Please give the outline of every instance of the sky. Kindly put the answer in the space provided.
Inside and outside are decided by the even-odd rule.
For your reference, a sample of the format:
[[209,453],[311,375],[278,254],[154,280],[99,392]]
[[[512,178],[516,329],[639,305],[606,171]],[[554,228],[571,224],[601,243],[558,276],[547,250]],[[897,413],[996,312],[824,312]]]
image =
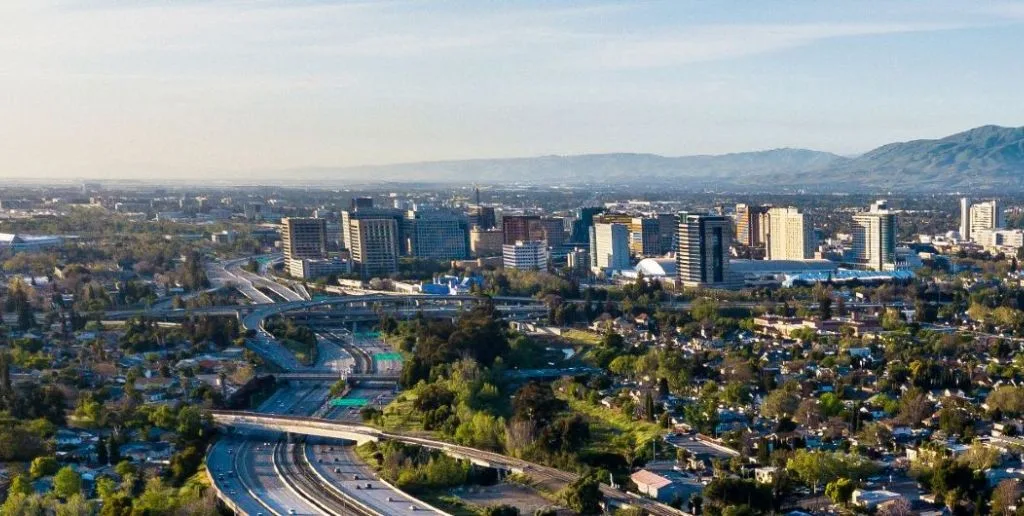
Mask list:
[[695,1],[557,2],[254,0],[4,0],[0,2],[0,178],[87,178],[196,179],[254,177],[282,170],[453,159],[620,152],[649,152],[672,156],[800,147],[852,155],[892,141],[939,137],[984,124],[1023,126],[1024,2],[880,1]]

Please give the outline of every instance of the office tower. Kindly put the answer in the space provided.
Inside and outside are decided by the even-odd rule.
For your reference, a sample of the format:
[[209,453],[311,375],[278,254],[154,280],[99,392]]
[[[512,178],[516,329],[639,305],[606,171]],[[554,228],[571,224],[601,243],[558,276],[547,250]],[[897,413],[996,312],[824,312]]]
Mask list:
[[468,212],[468,218],[470,226],[474,226],[486,229],[490,229],[496,226],[496,219],[494,207],[486,207],[478,205],[469,207]]
[[368,197],[356,197],[351,200],[350,209],[352,211],[357,211],[361,209],[369,209],[374,207],[374,203],[372,198]]
[[282,245],[285,259],[290,260],[307,258],[312,259],[326,258],[326,220],[315,218],[298,218],[290,217],[282,219]]
[[970,203],[970,199],[966,197],[960,198],[960,221],[959,232],[961,240],[968,240],[971,238]]
[[538,224],[541,217],[534,215],[511,215],[502,217],[502,226],[504,237],[504,243],[508,245],[513,245],[517,242],[521,241],[526,242],[543,239],[542,231]]
[[678,234],[678,219],[675,214],[667,213],[657,214],[659,239],[659,247],[658,254],[663,255],[670,252],[674,252],[676,248],[676,242]]
[[858,213],[853,216],[853,259],[859,266],[874,270],[887,270],[895,267],[896,228],[896,221],[895,214],[888,209],[886,201],[880,200],[872,204],[868,211]]
[[545,217],[536,222],[537,226],[540,230],[541,239],[545,241],[549,247],[559,247],[563,245],[565,241],[564,221],[560,218],[552,217]]
[[503,263],[504,267],[509,269],[530,270],[546,270],[548,266],[548,256],[546,243],[542,241],[519,241],[513,244],[504,244],[502,249]]
[[408,250],[403,247],[405,242],[403,231],[405,212],[401,210],[388,208],[362,208],[357,211],[343,211],[341,214],[341,244],[344,249],[352,249],[352,231],[354,226],[349,223],[353,220],[364,219],[389,219],[394,220],[397,230],[396,240],[397,250],[399,254],[408,254]]
[[977,240],[979,231],[984,230],[994,230],[1003,227],[1002,215],[997,200],[991,200],[983,202],[971,204],[969,209],[968,228],[968,238],[973,241]]
[[282,219],[281,232],[285,266],[293,276],[302,277],[304,273],[302,265],[303,260],[319,260],[327,257],[326,239],[326,220],[315,218],[297,218],[292,217]]
[[730,245],[733,233],[729,218],[725,216],[681,213],[678,222],[678,248],[676,254],[677,275],[679,284],[688,287],[715,288],[737,288],[740,282],[730,274],[729,265]]
[[658,218],[644,217],[633,217],[630,226],[630,248],[633,255],[648,257],[662,254],[662,237],[660,231],[660,222]]
[[736,221],[735,227],[736,231],[736,241],[740,244],[746,246],[758,247],[766,244],[764,238],[767,232],[767,228],[763,224],[766,220],[765,214],[769,212],[769,207],[763,206],[751,206],[744,204],[737,204],[735,209]]
[[794,207],[772,208],[767,211],[769,226],[767,233],[767,260],[801,260],[813,258],[816,241],[814,235],[813,226],[806,220],[806,216]]
[[570,241],[574,243],[584,243],[589,241],[590,228],[593,224],[594,216],[604,211],[603,207],[586,207],[578,209],[577,219],[573,224]]
[[590,262],[589,259],[589,250],[579,248],[575,248],[566,254],[567,267],[571,270],[576,271],[585,271],[589,269]]
[[473,227],[470,231],[470,249],[473,256],[477,257],[501,255],[504,243],[503,231],[497,229],[484,229],[480,227]]
[[351,260],[356,266],[363,278],[386,277],[398,271],[399,244],[399,226],[395,218],[381,215],[376,217],[372,216],[345,217],[345,228]]
[[468,223],[465,217],[441,211],[408,211],[403,222],[403,236],[405,240],[404,248],[408,250],[408,254],[414,257],[444,260],[463,259],[468,258],[470,243],[469,245]]
[[595,222],[591,229],[590,260],[593,273],[620,271],[630,268],[629,228],[626,224],[599,222]]

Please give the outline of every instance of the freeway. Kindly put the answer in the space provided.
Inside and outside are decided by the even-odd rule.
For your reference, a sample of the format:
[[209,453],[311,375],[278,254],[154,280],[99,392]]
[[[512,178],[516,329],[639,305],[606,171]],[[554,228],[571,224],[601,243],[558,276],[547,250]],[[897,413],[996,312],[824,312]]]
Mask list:
[[[210,411],[216,423],[239,427],[285,430],[292,433],[354,440],[360,442],[382,440],[393,440],[439,450],[452,456],[469,460],[477,464],[524,474],[538,484],[548,489],[554,490],[575,480],[577,475],[493,452],[457,445],[436,439],[391,432],[385,432],[368,426],[349,424],[318,418],[283,416],[240,411]],[[662,516],[685,514],[669,506],[650,500],[637,498],[610,486],[602,485],[602,491],[606,499],[616,505],[631,505],[639,507],[651,514]]]
[[[228,273],[255,288],[264,288],[272,292],[287,302],[306,301],[303,297],[294,291],[276,282],[254,273],[242,269],[243,265],[249,262],[253,258],[243,258],[224,262],[224,268]],[[272,260],[280,255],[265,255],[263,256]]]
[[[293,511],[297,514],[319,514],[318,509],[293,492],[282,480],[275,469],[273,457],[273,448],[270,442],[280,438],[280,434],[274,433],[259,432],[236,435],[220,441],[213,448],[217,452],[211,452],[212,462],[208,457],[208,466],[218,479],[225,478],[227,489],[220,489],[251,516],[259,513],[285,515]],[[308,409],[314,405],[318,406],[326,392],[321,386],[310,389],[280,389],[260,406],[260,410],[265,413],[287,413],[308,414],[314,412]],[[224,464],[223,455],[230,457],[230,463]],[[237,485],[230,480],[237,476]]]

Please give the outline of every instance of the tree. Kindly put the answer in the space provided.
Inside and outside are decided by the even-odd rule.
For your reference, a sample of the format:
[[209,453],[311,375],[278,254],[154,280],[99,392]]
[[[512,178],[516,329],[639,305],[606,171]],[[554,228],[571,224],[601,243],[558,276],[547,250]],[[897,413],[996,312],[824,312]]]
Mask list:
[[107,441],[108,453],[108,464],[115,464],[120,465],[121,461],[120,448],[116,435],[112,435]]
[[591,473],[579,477],[562,490],[561,497],[567,507],[579,514],[601,514],[601,502],[603,498],[600,488],[600,482],[595,474]]
[[992,514],[998,516],[1008,516],[1014,514],[1014,507],[1018,505],[1022,492],[1021,482],[1016,479],[1008,479],[1000,482],[993,491],[991,501],[991,506]]
[[503,505],[488,506],[481,512],[482,516],[519,516],[520,512],[518,508],[510,505],[502,504]]
[[765,417],[773,419],[778,419],[793,416],[799,406],[800,398],[797,392],[798,386],[794,383],[790,382],[777,389],[770,392],[763,402],[761,408],[761,414]]
[[911,516],[916,514],[913,510],[910,503],[904,498],[901,497],[882,504],[878,507],[877,516]]
[[30,494],[35,491],[29,478],[23,474],[19,474],[14,476],[8,489],[8,494],[9,496],[14,493],[20,493],[26,495]]
[[54,491],[58,496],[64,499],[68,499],[74,495],[80,495],[81,491],[81,476],[70,466],[65,466],[58,471],[54,477],[53,485]]
[[34,480],[46,476],[55,474],[59,469],[59,465],[55,457],[49,456],[41,456],[32,460],[30,467],[30,474]]
[[101,465],[105,465],[109,464],[109,460],[108,449],[106,440],[102,437],[100,437],[96,444],[97,462]]
[[825,493],[834,504],[846,505],[849,501],[855,488],[854,484],[848,479],[844,478],[840,478],[826,484]]

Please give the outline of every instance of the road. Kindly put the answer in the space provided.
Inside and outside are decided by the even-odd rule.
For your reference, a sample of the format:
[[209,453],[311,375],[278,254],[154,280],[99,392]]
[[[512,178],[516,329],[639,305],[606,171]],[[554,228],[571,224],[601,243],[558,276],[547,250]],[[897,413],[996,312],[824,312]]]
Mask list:
[[[251,257],[249,258],[237,259],[224,262],[224,267],[227,273],[246,282],[255,288],[264,288],[271,291],[283,300],[287,302],[300,301],[306,301],[301,295],[283,285],[258,274],[247,271],[241,268],[252,259],[261,257]],[[278,255],[265,255],[264,257],[272,260]]]
[[[393,432],[387,432],[361,425],[355,425],[322,419],[272,415],[237,411],[211,411],[215,421],[221,424],[281,429],[285,428],[294,433],[316,436],[336,436],[343,435],[352,440],[392,440],[439,450],[454,457],[472,460],[474,463],[483,464],[508,471],[520,472],[529,477],[540,487],[554,492],[579,478],[576,474],[488,451],[455,444],[432,438]],[[602,484],[601,490],[607,500],[615,504],[628,504],[639,507],[651,514],[659,516],[676,516],[684,513],[666,505],[647,499],[638,498],[618,489]]]
[[[320,514],[319,510],[287,487],[274,469],[273,443],[283,436],[279,433],[256,433],[250,432],[229,437],[216,443],[207,459],[208,466],[215,477],[219,487],[243,510],[252,516],[259,513],[285,515],[294,510],[296,514]],[[312,414],[326,396],[326,388],[319,386],[302,389],[279,389],[258,408],[261,412],[273,414]]]
[[314,440],[305,445],[305,452],[309,462],[316,471],[332,485],[383,515],[396,515],[429,513],[438,514],[421,502],[398,491],[389,488],[380,482],[375,472],[358,457],[352,445],[342,446],[336,442],[318,441]]

